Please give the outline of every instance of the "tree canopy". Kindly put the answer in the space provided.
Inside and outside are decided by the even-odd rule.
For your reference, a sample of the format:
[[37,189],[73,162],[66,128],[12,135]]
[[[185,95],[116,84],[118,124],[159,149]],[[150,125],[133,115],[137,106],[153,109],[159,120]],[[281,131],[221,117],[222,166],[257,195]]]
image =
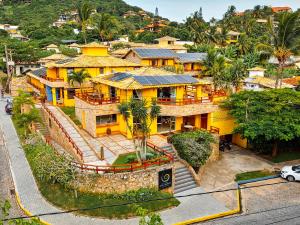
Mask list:
[[229,109],[229,113],[235,118],[237,127],[233,130],[237,133],[239,133],[244,137],[252,141],[259,139],[273,142],[273,156],[277,156],[277,143],[280,141],[289,141],[300,137],[300,93],[290,89],[276,89],[272,90],[267,90],[259,92],[249,91],[244,91],[234,94],[227,99],[223,105],[223,107]]

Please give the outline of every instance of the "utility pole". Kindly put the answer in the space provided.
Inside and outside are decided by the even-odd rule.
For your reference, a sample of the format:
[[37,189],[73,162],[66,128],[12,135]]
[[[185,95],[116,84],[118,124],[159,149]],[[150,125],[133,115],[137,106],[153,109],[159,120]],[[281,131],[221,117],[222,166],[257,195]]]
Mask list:
[[4,88],[4,90],[7,90],[9,87],[9,92],[11,91],[10,88],[10,83],[12,76],[12,69],[13,63],[12,56],[12,52],[10,49],[9,51],[6,44],[5,47],[5,56],[7,72],[7,80],[6,84]]

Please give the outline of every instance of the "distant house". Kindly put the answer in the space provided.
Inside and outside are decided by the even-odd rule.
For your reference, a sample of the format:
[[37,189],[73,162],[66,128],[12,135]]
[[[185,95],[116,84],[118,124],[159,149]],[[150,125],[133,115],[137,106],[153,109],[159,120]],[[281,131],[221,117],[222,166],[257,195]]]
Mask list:
[[291,7],[287,6],[282,6],[284,7],[271,7],[273,13],[288,12],[292,12],[292,11]]
[[40,63],[38,62],[16,62],[14,66],[14,72],[16,76],[20,76],[27,73],[29,71],[35,69],[40,68]]
[[233,31],[229,31],[227,35],[227,43],[229,44],[233,43],[237,43],[241,33],[239,32]]
[[68,45],[69,48],[74,49],[78,52],[76,53],[80,53],[81,51],[80,45],[76,43],[71,43],[73,44]]
[[249,73],[249,77],[251,78],[256,77],[264,77],[264,73],[266,70],[260,67],[256,67],[248,69]]
[[173,50],[177,53],[186,53],[187,51],[187,47],[186,49],[183,45],[179,45],[175,43],[180,39],[178,39],[173,37],[167,36],[162,37],[157,39],[155,39],[158,43],[155,47],[155,44],[153,47],[165,48]]
[[178,70],[179,68],[180,67],[178,66],[183,65],[183,68],[184,72],[190,74],[190,75],[199,76],[203,70],[203,61],[205,61],[207,57],[207,53],[177,53],[178,58],[176,60],[176,66]]
[[56,53],[47,57],[41,58],[38,62],[43,66],[48,63],[53,62],[54,62],[67,59],[71,57],[69,57],[60,53]]
[[[246,90],[261,91],[267,89],[274,89],[275,87],[276,80],[271,78],[256,76],[258,77],[250,77],[245,79],[244,82],[244,88],[242,89]],[[284,82],[282,82],[281,88],[294,88],[294,86]]]
[[60,53],[60,51],[57,45],[53,44],[51,44],[45,47],[45,49],[49,51],[55,51],[56,53]]

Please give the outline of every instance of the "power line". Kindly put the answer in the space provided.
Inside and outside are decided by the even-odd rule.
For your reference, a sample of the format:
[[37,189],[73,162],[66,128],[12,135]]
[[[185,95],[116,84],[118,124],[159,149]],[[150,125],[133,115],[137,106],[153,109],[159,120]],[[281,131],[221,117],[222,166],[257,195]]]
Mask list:
[[[40,217],[50,215],[55,215],[64,214],[81,211],[86,211],[99,209],[103,208],[107,208],[123,206],[140,203],[150,202],[157,201],[168,200],[176,198],[177,199],[189,197],[198,196],[216,193],[232,191],[236,191],[239,189],[235,188],[230,188],[232,189],[226,189],[214,191],[197,193],[185,195],[181,195],[173,196],[165,198],[150,199],[146,199],[142,201],[136,201],[123,203],[121,204],[103,205],[92,207],[85,208],[81,208],[70,210],[61,211],[45,213],[42,213],[30,216],[17,217],[9,218],[2,220],[3,222],[5,221],[9,221],[19,219],[24,219]],[[245,187],[241,187],[239,188],[240,190],[245,189],[250,189],[260,187],[271,186],[279,184],[288,183],[290,183],[286,181],[283,181],[275,183],[258,185],[254,186]]]

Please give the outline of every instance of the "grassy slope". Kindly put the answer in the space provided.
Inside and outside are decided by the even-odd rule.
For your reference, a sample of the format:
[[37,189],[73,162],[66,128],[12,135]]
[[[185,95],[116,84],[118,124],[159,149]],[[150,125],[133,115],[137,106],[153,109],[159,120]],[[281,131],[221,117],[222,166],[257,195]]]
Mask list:
[[[107,205],[128,203],[136,200],[142,197],[147,200],[154,199],[168,198],[172,197],[170,194],[153,190],[146,189],[135,192],[130,192],[122,194],[109,195],[105,194],[95,194],[78,192],[78,198],[75,198],[74,191],[69,189],[64,188],[58,184],[49,184],[35,177],[40,190],[43,196],[51,203],[65,210],[83,208],[90,208]],[[136,204],[132,204],[115,207],[105,207],[100,209],[81,211],[76,212],[80,214],[98,217],[115,218],[127,218],[136,215],[136,206],[142,207],[150,211],[157,211],[179,205],[179,201],[174,198],[157,201],[144,202]],[[34,159],[42,150],[35,145],[33,146],[24,146],[25,153],[34,175],[38,162]],[[24,129],[17,126],[15,120],[14,122],[18,135],[22,138],[24,135]],[[54,155],[54,151],[51,147],[41,149],[44,151],[51,151]],[[129,197],[134,199],[127,198]]]

